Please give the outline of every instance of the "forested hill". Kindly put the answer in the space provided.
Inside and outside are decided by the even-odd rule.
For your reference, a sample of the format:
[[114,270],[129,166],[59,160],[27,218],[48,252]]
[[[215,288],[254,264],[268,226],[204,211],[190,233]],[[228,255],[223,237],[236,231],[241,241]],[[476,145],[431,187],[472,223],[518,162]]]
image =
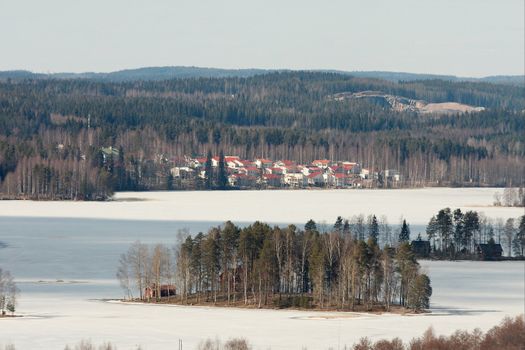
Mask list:
[[[125,82],[141,80],[144,81],[154,81],[174,79],[195,78],[217,78],[238,77],[240,78],[275,72],[293,72],[288,70],[250,69],[229,69],[198,67],[177,66],[168,66],[164,67],[147,67],[123,70],[106,73],[87,72],[83,73],[35,73],[28,71],[21,70],[7,71],[0,71],[0,79],[82,79],[112,82]],[[436,80],[496,83],[523,86],[525,85],[525,76],[521,75],[511,75],[489,76],[480,78],[460,77],[449,75],[423,74],[400,72],[374,71],[360,71],[314,70],[311,72],[317,72],[334,73],[363,78],[379,79],[393,82],[406,81],[431,80]]]
[[[511,85],[473,82],[454,82],[435,79],[399,83],[367,78],[358,78],[343,74],[315,72],[274,72],[246,77],[200,78],[183,78],[159,81],[108,82],[85,79],[14,79],[0,81],[0,176],[2,197],[61,198],[103,198],[114,190],[142,190],[170,188],[170,168],[175,160],[186,155],[205,155],[209,150],[216,156],[220,151],[246,159],[261,157],[293,160],[306,163],[315,159],[346,160],[355,161],[370,169],[397,169],[402,173],[405,186],[436,185],[523,185],[525,170],[525,124],[523,88]],[[422,115],[411,112],[398,112],[366,101],[354,100],[335,101],[331,96],[342,92],[352,93],[371,90],[428,102],[456,102],[486,108],[481,112],[457,115]],[[109,159],[102,149],[110,146],[117,150]],[[199,189],[201,184],[196,180],[190,187]]]

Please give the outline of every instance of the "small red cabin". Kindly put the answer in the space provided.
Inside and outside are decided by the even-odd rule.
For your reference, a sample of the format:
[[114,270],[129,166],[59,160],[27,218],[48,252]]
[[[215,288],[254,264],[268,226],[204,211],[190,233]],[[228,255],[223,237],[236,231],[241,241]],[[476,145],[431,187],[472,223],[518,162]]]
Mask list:
[[144,297],[147,299],[157,298],[157,291],[160,290],[160,296],[158,297],[164,297],[175,296],[176,294],[176,289],[175,285],[169,285],[165,284],[160,286],[158,289],[154,283],[152,286],[146,287],[144,293]]

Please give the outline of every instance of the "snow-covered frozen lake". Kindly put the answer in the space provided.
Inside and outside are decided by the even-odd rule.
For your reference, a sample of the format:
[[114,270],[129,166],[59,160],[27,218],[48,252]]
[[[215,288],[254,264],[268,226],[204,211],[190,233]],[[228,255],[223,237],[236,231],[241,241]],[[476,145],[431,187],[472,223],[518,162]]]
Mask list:
[[402,214],[412,225],[413,231],[422,230],[431,215],[444,206],[481,210],[489,217],[517,217],[523,214],[523,209],[490,207],[496,189],[424,189],[420,190],[195,192],[119,193],[116,201],[100,203],[9,201],[0,202],[0,240],[8,245],[0,250],[0,267],[11,271],[16,277],[22,292],[18,309],[24,318],[0,320],[0,343],[14,343],[18,349],[60,349],[83,338],[89,338],[97,342],[112,341],[122,350],[140,344],[146,349],[173,349],[181,338],[185,349],[193,349],[204,338],[244,336],[258,349],[336,349],[353,343],[365,335],[375,339],[398,336],[405,339],[420,335],[430,325],[439,333],[449,333],[457,329],[490,328],[506,316],[525,313],[525,264],[521,262],[421,262],[430,275],[434,291],[431,314],[415,316],[350,314],[344,313],[230,309],[118,304],[101,301],[102,298],[120,298],[122,294],[114,277],[118,257],[133,241],[174,243],[177,230],[189,229],[193,234],[230,219],[240,224],[258,219],[274,223],[303,223],[309,218],[332,223],[337,215],[349,217],[358,213],[388,215],[391,224],[396,224]]
[[142,220],[214,221],[219,222],[227,220],[251,222],[257,220],[287,223],[304,223],[309,219],[334,223],[336,216],[350,217],[356,214],[367,214],[386,215],[391,223],[397,223],[402,215],[412,224],[427,224],[429,219],[440,209],[447,207],[481,211],[490,217],[516,217],[523,214],[523,209],[515,208],[492,207],[495,192],[502,193],[502,189],[490,188],[425,188],[421,189],[380,190],[290,190],[268,191],[206,191],[160,192],[122,192],[115,196],[116,201],[108,202],[20,201],[0,201],[0,216],[94,218]]

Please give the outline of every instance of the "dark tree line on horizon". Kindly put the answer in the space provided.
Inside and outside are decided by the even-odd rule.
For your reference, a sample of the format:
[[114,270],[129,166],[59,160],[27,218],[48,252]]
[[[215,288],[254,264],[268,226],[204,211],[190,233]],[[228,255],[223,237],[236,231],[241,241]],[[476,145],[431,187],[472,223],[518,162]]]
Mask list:
[[[212,228],[206,233],[199,233],[193,237],[189,234],[181,236],[179,244],[172,250],[163,245],[148,246],[139,242],[134,243],[121,258],[117,275],[129,298],[133,298],[132,291],[139,291],[138,300],[148,300],[152,297],[144,293],[146,287],[157,289],[156,297],[161,295],[161,289],[172,285],[176,281],[177,296],[172,301],[183,303],[219,303],[229,305],[244,305],[254,307],[291,307],[351,310],[388,310],[395,305],[417,310],[428,308],[431,290],[429,277],[420,272],[419,265],[405,237],[401,234],[395,248],[387,246],[381,248],[378,242],[380,231],[378,220],[373,215],[366,225],[366,241],[353,225],[339,217],[333,226],[326,231],[320,231],[315,221],[309,220],[302,231],[292,224],[286,227],[272,226],[259,222],[241,228],[228,221],[224,225]],[[405,221],[402,230],[409,230]]]
[[[396,83],[330,73],[287,72],[260,75],[248,78],[193,78],[164,81],[112,83],[83,80],[26,80],[0,81],[0,188],[2,197],[48,199],[104,199],[115,190],[206,189],[206,185],[198,181],[178,188],[168,173],[174,159],[186,155],[227,154],[249,159],[260,157],[294,160],[306,164],[314,159],[351,160],[373,169],[398,169],[404,177],[406,186],[438,185],[459,186],[519,186],[525,183],[525,124],[523,88],[510,85],[432,80]],[[354,92],[372,90],[435,102],[452,101],[486,107],[483,112],[460,115],[420,115],[410,112],[398,112],[363,101],[335,101],[329,97],[338,92]],[[119,152],[107,157],[103,156],[101,149],[111,147]]]

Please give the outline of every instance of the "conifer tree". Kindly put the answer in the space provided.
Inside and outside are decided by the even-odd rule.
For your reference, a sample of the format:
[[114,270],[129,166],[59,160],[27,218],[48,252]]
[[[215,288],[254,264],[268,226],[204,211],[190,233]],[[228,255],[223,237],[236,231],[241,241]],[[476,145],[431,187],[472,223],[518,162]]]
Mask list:
[[212,155],[211,150],[208,150],[205,166],[205,186],[207,190],[211,190],[213,187],[213,174],[212,159]]
[[399,237],[399,242],[401,243],[405,242],[409,242],[410,238],[410,229],[408,224],[407,224],[405,219],[403,219],[403,221]]
[[223,151],[221,149],[220,153],[218,167],[218,188],[222,190],[226,189],[228,185],[228,179]]
[[379,231],[379,227],[377,219],[375,215],[373,215],[371,220],[369,224],[368,230],[369,232],[369,236],[375,243],[376,244],[378,243]]

